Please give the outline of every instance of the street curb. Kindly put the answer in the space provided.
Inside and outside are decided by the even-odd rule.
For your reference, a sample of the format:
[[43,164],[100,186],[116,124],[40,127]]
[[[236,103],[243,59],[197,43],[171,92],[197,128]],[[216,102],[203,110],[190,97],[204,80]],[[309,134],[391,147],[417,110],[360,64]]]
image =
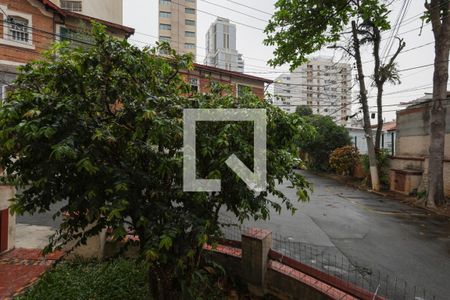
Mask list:
[[[418,205],[413,202],[406,199],[402,200],[395,197],[390,197],[389,198],[390,194],[381,192],[373,191],[374,190],[364,188],[359,185],[349,182],[345,181],[344,178],[340,178],[339,175],[325,173],[317,172],[311,172],[318,176],[334,180],[348,186],[352,187],[356,189],[374,194],[388,199],[391,201],[395,201],[399,202],[404,203],[414,208],[420,209],[438,216],[450,218],[450,216],[446,214],[426,207]],[[402,194],[398,194],[398,196],[403,196]]]

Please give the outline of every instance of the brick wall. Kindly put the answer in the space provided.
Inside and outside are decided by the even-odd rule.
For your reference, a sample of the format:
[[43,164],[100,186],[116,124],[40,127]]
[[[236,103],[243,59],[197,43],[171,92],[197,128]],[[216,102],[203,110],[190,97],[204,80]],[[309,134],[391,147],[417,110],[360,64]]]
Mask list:
[[217,82],[221,84],[226,85],[230,87],[230,92],[234,97],[237,93],[237,85],[243,85],[248,86],[256,96],[263,100],[264,96],[265,82],[257,80],[250,78],[245,78],[245,75],[241,77],[235,77],[228,75],[224,69],[223,73],[219,72],[222,70],[218,69],[216,73],[208,72],[204,72],[197,70],[186,72],[188,71],[182,71],[182,75],[187,83],[190,78],[196,78],[199,82],[199,92],[204,93],[210,93],[210,85],[212,81]]
[[[34,0],[0,0],[0,5],[7,8],[6,11],[8,14],[13,15],[17,12],[27,15],[31,17],[32,37],[32,49],[26,46],[18,46],[6,45],[0,41],[0,60],[6,61],[10,61],[18,63],[25,63],[31,60],[39,58],[41,52],[49,47],[49,46],[54,40],[53,31],[53,12],[46,10],[44,6],[39,2]],[[3,34],[7,29],[8,24],[1,22],[0,26],[1,38],[3,38]]]

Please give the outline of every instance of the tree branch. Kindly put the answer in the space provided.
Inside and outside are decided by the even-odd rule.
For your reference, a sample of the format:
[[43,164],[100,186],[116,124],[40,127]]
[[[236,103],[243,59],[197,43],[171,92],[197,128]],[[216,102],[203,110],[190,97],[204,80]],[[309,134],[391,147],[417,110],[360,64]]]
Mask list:
[[398,39],[399,43],[399,45],[396,51],[392,57],[391,57],[387,66],[392,66],[395,62],[395,60],[400,53],[404,48],[406,45],[407,44],[403,41],[405,40],[398,37],[395,38]]
[[327,48],[332,49],[340,49],[344,51],[349,55],[353,57],[354,57],[354,54],[348,49],[343,46],[340,46],[335,44],[335,45],[330,46]]

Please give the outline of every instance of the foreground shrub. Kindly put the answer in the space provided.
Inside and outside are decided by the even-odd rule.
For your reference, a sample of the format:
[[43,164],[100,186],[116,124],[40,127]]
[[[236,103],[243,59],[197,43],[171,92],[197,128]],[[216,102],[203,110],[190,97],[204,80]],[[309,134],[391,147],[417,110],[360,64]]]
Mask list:
[[339,174],[344,175],[351,175],[356,167],[360,160],[359,152],[355,147],[351,146],[344,146],[336,149],[331,153],[329,162],[332,169]]
[[61,263],[45,274],[38,283],[24,294],[14,299],[20,300],[57,300],[61,299],[68,300],[90,299],[101,300],[120,300],[125,299],[134,300],[151,299],[148,284],[148,266],[145,262],[139,261],[120,259],[108,262],[90,262],[82,261]]
[[[64,246],[69,240],[82,243],[105,228],[111,228],[113,239],[124,240],[130,230],[140,238],[140,254],[148,261],[150,288],[156,299],[200,299],[203,295],[192,296],[192,291],[203,293],[203,289],[192,289],[202,256],[202,246],[220,234],[219,211],[229,210],[239,219],[267,219],[271,208],[278,212],[284,207],[295,212],[294,201],[308,199],[308,184],[302,176],[293,170],[297,149],[295,141],[300,140],[303,122],[299,116],[289,115],[247,92],[239,98],[216,89],[210,94],[190,94],[189,87],[179,72],[193,68],[191,55],[178,55],[165,44],[153,49],[141,49],[107,35],[101,27],[95,25],[92,38],[96,45],[88,48],[73,48],[66,44],[57,44],[40,60],[22,67],[13,89],[0,108],[0,163],[6,170],[5,182],[21,190],[12,201],[12,210],[18,214],[48,211],[53,203],[68,201],[56,214],[72,216],[64,219],[47,250]],[[197,153],[195,162],[199,179],[221,179],[220,192],[184,192],[183,187],[183,149],[183,121],[183,112],[187,109],[235,109],[248,108],[265,110],[267,121],[267,190],[263,192],[253,190],[224,163],[234,154],[251,170],[254,164],[253,122],[199,122],[196,131]],[[298,198],[292,200],[276,189],[278,182],[288,179],[297,192]],[[168,58],[157,55],[163,50],[169,53]]]

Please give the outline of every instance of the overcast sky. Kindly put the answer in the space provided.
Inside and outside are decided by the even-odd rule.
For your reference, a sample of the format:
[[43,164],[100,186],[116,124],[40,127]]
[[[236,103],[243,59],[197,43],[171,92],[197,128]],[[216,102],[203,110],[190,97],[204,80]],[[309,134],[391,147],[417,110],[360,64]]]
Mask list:
[[[276,78],[281,72],[287,70],[288,65],[274,69],[266,65],[266,61],[272,57],[273,48],[264,46],[263,42],[265,35],[262,30],[268,22],[262,21],[271,18],[269,14],[273,13],[275,0],[197,0],[198,15],[197,40],[197,62],[203,62],[205,51],[205,35],[210,25],[218,16],[230,19],[237,27],[237,50],[244,55],[245,63],[245,72],[251,74],[272,79]],[[413,1],[399,31],[399,36],[405,39],[407,45],[403,53],[399,56],[398,60],[400,70],[434,63],[434,46],[431,25],[425,25],[422,33],[419,37],[421,22],[420,15],[424,10],[422,1]],[[155,43],[158,35],[158,0],[124,0],[124,25],[136,28],[136,34],[130,38],[131,42],[141,46]],[[433,68],[429,67],[401,72],[402,83],[396,86],[388,85],[385,90],[384,104],[389,105],[416,99],[426,92],[431,92]],[[403,0],[397,0],[392,7],[391,19],[395,22]],[[389,121],[395,118],[394,106],[386,106],[385,120]],[[333,53],[330,49],[316,54],[319,55],[334,56],[338,61],[342,57],[341,53]],[[363,61],[373,61],[370,50],[365,49]],[[364,65],[366,75],[370,75],[373,67],[369,62]],[[370,98],[371,106],[375,105],[375,89],[371,89]],[[241,3],[257,9],[248,9],[232,2]],[[391,31],[384,35],[387,43]],[[358,105],[354,104],[353,110],[358,109]],[[349,60],[345,57],[342,61]],[[355,88],[354,94],[358,92]]]

